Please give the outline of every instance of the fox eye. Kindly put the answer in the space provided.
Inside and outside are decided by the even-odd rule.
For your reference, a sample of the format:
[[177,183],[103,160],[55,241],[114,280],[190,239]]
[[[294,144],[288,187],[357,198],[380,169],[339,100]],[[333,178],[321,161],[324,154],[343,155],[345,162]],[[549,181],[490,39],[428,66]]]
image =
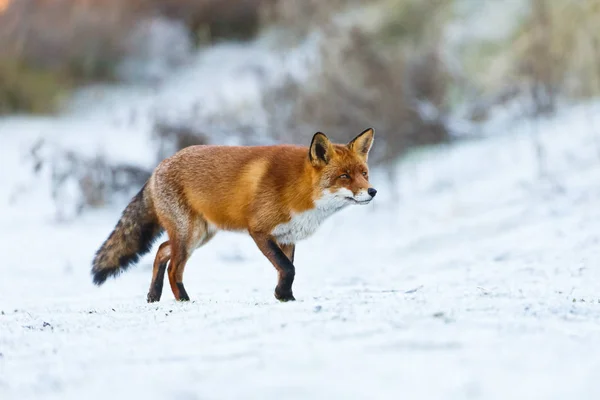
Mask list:
[[362,175],[366,177],[367,176],[367,172],[365,171],[361,173],[363,174]]
[[348,179],[351,177],[347,174],[343,174],[339,176],[339,178],[344,179]]

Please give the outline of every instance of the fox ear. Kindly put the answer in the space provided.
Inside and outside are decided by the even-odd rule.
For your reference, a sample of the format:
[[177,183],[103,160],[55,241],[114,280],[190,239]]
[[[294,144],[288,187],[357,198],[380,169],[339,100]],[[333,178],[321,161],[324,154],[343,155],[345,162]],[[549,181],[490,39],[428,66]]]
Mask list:
[[347,147],[354,152],[367,161],[369,152],[373,143],[374,137],[374,131],[371,127],[362,132],[358,136],[348,143]]
[[331,142],[329,140],[326,135],[320,132],[314,134],[311,142],[309,150],[309,159],[314,166],[325,166],[329,162],[331,154],[332,148]]

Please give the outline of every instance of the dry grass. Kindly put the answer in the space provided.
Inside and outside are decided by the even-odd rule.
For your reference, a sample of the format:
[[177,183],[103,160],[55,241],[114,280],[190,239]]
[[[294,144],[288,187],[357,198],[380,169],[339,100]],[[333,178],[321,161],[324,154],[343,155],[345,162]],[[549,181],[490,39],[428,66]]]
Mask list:
[[29,67],[14,60],[0,59],[0,115],[7,114],[17,111],[24,110],[34,113],[48,113],[54,111],[59,105],[61,97],[65,92],[69,85],[68,81],[59,75],[50,72]]
[[542,111],[553,111],[557,94],[572,98],[590,97],[600,93],[600,29],[600,0],[584,0],[576,2],[557,2],[545,0],[532,0],[532,11],[517,33],[512,48],[516,65],[516,74],[531,84],[532,95],[538,98],[538,102],[544,102]]
[[478,116],[485,115],[483,108],[495,107],[508,97],[525,96],[531,100],[532,108],[528,113],[541,114],[554,112],[559,98],[568,99],[589,98],[600,94],[600,6],[600,0],[561,1],[543,0],[530,0],[522,5],[527,8],[525,14],[513,33],[506,38],[480,42],[468,49],[463,61],[465,69],[466,84],[488,98],[484,101],[478,100]]
[[68,0],[15,0],[5,4],[6,8],[0,15],[0,113],[22,112],[45,113],[55,110],[59,96],[68,91],[71,84],[92,80],[111,78],[115,67],[125,51],[124,39],[135,22],[136,1],[124,2],[117,0],[90,0],[86,1]]
[[2,44],[1,57],[16,59],[26,64],[66,75],[76,79],[93,79],[110,77],[115,64],[125,52],[125,38],[135,23],[142,1],[100,0],[79,1],[75,0],[19,0],[11,3],[4,13],[0,15],[0,40]]
[[[198,44],[210,43],[222,39],[249,39],[257,33],[261,22],[261,11],[266,0],[14,0],[0,0],[0,86],[0,112],[46,112],[55,109],[55,93],[68,90],[64,77],[74,84],[86,83],[91,81],[115,79],[116,68],[125,55],[131,50],[128,39],[136,25],[144,19],[154,15],[160,15],[183,21]],[[37,83],[32,88],[29,83]],[[15,80],[19,82],[6,84]]]

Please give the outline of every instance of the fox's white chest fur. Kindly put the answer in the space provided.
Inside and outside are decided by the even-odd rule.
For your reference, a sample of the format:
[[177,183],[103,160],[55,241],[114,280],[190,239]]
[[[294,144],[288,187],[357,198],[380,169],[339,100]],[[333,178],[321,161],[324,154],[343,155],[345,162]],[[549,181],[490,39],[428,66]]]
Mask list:
[[309,210],[297,213],[293,213],[289,222],[277,225],[271,233],[280,244],[291,244],[307,238],[313,234],[325,219],[350,204],[346,198],[347,193],[342,193],[344,190],[333,193],[326,191],[315,203],[315,207]]

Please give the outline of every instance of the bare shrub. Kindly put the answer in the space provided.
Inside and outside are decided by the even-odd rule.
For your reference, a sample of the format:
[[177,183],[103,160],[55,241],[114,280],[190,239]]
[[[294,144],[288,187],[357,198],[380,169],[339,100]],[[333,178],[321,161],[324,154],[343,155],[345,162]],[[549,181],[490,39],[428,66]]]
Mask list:
[[189,29],[196,43],[212,42],[223,39],[249,39],[255,36],[260,27],[261,19],[261,8],[266,0],[149,0],[152,8],[161,15],[184,22]]
[[203,132],[197,131],[191,126],[179,124],[170,124],[166,122],[155,122],[153,130],[153,137],[158,140],[157,157],[157,163],[174,154],[178,151],[186,147],[196,145],[208,144],[209,142],[208,136]]
[[523,43],[520,43],[521,48],[517,47],[517,68],[520,74],[528,81],[530,94],[534,107],[534,114],[549,114],[555,111],[557,92],[559,88],[564,65],[560,65],[560,57],[553,53],[551,46],[551,35],[552,23],[547,4],[544,0],[532,0],[533,8],[530,19],[523,27],[528,31],[523,37]]
[[273,24],[284,27],[289,31],[296,35],[301,36],[305,35],[316,26],[329,25],[333,14],[350,5],[356,5],[368,2],[364,0],[331,0],[327,1],[315,0],[305,0],[301,1],[291,0],[266,0],[263,2],[262,13],[263,21],[268,24]]
[[315,131],[323,131],[335,140],[347,140],[350,134],[359,132],[368,127],[374,127],[380,144],[374,154],[373,161],[386,162],[392,160],[412,146],[441,142],[450,138],[444,120],[444,104],[447,81],[442,62],[433,49],[410,53],[400,52],[390,53],[379,47],[377,41],[359,29],[353,29],[348,35],[341,29],[335,37],[330,35],[323,45],[321,56],[322,62],[318,71],[306,86],[296,83],[291,79],[265,98],[265,107],[271,116],[272,135],[283,141],[306,142]]
[[[539,126],[539,119],[556,111],[559,98],[566,99],[589,98],[600,94],[600,33],[597,28],[600,23],[600,0],[588,0],[577,2],[556,2],[544,0],[531,0],[529,13],[515,35],[514,43],[510,48],[514,61],[515,74],[526,88],[528,96],[524,116],[533,118],[531,138],[533,150],[537,160],[539,177],[548,178],[546,152],[541,140],[541,134]],[[590,129],[594,130],[594,115],[589,115]],[[593,132],[596,145],[600,148],[597,132]]]
[[110,163],[101,155],[89,157],[70,151],[54,148],[41,140],[32,147],[29,158],[34,174],[39,175],[45,173],[49,175],[51,196],[55,204],[57,219],[62,220],[78,216],[86,209],[97,208],[107,205],[119,195],[129,196],[143,185],[150,176],[150,171],[137,166],[121,163]]

